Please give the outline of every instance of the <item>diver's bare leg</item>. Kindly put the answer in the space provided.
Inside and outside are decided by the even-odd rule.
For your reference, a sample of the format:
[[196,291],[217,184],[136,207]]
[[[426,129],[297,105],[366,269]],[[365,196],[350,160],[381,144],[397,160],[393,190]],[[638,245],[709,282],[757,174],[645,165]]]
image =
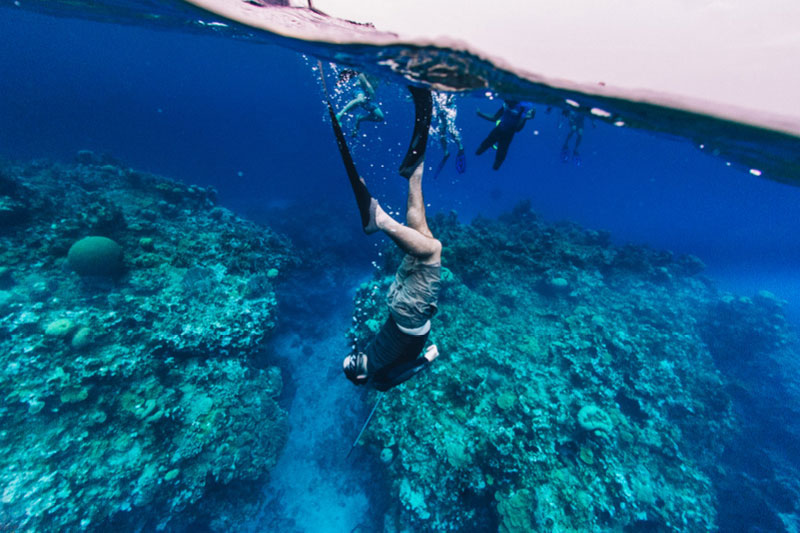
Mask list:
[[414,229],[426,237],[433,238],[433,235],[427,224],[426,216],[421,184],[424,167],[424,159],[420,163],[409,178],[408,197],[406,219],[407,224],[410,228]]
[[480,155],[484,152],[490,147],[498,141],[499,135],[499,128],[495,127],[489,134],[481,143],[474,154]]
[[360,127],[361,123],[365,121],[372,122],[384,122],[385,118],[381,110],[374,110],[366,114],[361,114],[357,117],[355,127],[357,131]]
[[378,205],[375,215],[376,226],[381,230],[397,244],[404,252],[421,260],[425,263],[439,263],[441,260],[441,251],[442,247],[441,242],[432,237],[424,235],[415,229],[401,224],[395,220],[390,216]]
[[336,115],[337,119],[341,121],[341,117],[348,113],[350,110],[366,101],[366,97],[363,95],[359,95],[346,104],[343,109],[340,110]]
[[[442,148],[443,154],[443,159],[445,159],[449,157],[449,152],[447,136],[445,133],[440,133],[439,139],[441,148]],[[442,127],[441,124],[440,127]]]

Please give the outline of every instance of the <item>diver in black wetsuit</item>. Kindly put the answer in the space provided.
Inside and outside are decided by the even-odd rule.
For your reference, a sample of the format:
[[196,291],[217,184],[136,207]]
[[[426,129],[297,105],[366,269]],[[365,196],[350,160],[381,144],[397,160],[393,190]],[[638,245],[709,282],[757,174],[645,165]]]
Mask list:
[[520,102],[509,100],[492,116],[478,110],[477,114],[481,117],[496,123],[496,125],[475,152],[478,156],[496,143],[496,152],[493,169],[498,170],[506,156],[511,142],[515,134],[522,130],[527,120],[532,119],[535,114],[532,104],[528,102]]
[[376,336],[367,346],[364,351],[348,355],[343,362],[344,375],[355,384],[362,385],[371,382],[379,391],[385,391],[404,382],[423,369],[439,355],[437,347],[433,344],[422,353],[431,328],[430,318],[436,313],[440,282],[442,244],[432,234],[427,224],[421,186],[425,152],[432,111],[432,101],[430,91],[409,86],[415,105],[415,125],[409,149],[400,168],[400,174],[408,180],[407,225],[402,225],[387,214],[370,194],[363,179],[358,175],[332,107],[328,103],[338,146],[358,205],[364,231],[368,234],[381,230],[395,242],[406,254],[388,294],[389,316]]

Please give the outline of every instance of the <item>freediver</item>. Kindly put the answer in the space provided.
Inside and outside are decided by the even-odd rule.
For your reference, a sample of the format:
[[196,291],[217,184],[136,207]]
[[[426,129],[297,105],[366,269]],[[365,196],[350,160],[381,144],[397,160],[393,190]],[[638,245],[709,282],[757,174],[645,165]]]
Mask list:
[[582,141],[584,130],[585,115],[570,109],[566,109],[562,111],[562,116],[566,117],[570,131],[566,137],[561,149],[561,159],[563,163],[568,163],[570,154],[569,143],[574,134],[575,137],[574,146],[572,150],[572,159],[577,166],[581,166],[582,162],[578,149]]
[[450,156],[449,143],[452,142],[456,144],[458,148],[455,163],[457,172],[462,175],[466,169],[466,162],[463,144],[460,132],[455,123],[457,112],[454,95],[451,93],[437,92],[433,94],[433,107],[436,120],[436,125],[431,127],[431,133],[438,134],[439,141],[443,152],[443,157],[436,169],[434,173],[434,178],[437,178]]
[[377,79],[364,73],[357,73],[350,69],[345,69],[340,75],[337,84],[346,83],[351,79],[355,77],[356,83],[354,91],[354,96],[336,115],[336,120],[341,122],[343,116],[348,113],[354,108],[359,107],[361,112],[354,113],[355,121],[355,125],[350,136],[356,136],[359,131],[362,121],[383,122],[385,119],[384,113],[375,102],[376,91],[378,82]]
[[432,98],[429,90],[409,86],[415,108],[415,123],[412,138],[399,172],[408,182],[406,225],[399,223],[383,210],[379,203],[370,193],[364,180],[360,177],[350,154],[340,125],[329,101],[328,107],[341,156],[358,206],[363,230],[367,235],[381,230],[406,253],[387,295],[389,315],[379,331],[362,352],[352,353],[343,359],[344,376],[357,386],[370,382],[378,391],[386,391],[404,382],[428,366],[440,354],[436,345],[430,345],[423,351],[431,329],[431,317],[436,313],[440,284],[442,244],[433,235],[427,223],[421,185],[424,166],[424,159],[432,112]]
[[536,113],[531,102],[520,102],[513,100],[506,100],[501,108],[492,116],[477,110],[478,116],[496,123],[496,125],[476,150],[476,155],[480,155],[490,147],[496,144],[496,152],[493,169],[498,170],[506,157],[511,142],[515,134],[522,130],[527,120],[532,119]]

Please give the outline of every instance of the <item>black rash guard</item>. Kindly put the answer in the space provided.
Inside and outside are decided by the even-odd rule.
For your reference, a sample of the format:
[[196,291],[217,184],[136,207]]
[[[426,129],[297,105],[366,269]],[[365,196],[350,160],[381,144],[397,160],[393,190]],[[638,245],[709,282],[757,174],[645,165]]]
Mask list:
[[375,338],[366,346],[368,376],[377,390],[386,391],[404,382],[426,367],[429,362],[426,358],[420,355],[428,337],[428,333],[421,335],[410,335],[403,332],[399,329],[391,314]]

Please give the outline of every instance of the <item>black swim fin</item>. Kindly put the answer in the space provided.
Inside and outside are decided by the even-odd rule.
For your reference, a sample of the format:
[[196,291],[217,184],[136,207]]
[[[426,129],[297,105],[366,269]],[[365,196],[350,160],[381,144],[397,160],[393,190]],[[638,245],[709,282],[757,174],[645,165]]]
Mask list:
[[412,137],[406,154],[398,172],[403,176],[408,179],[420,163],[424,158],[426,148],[432,113],[432,98],[430,90],[412,86],[408,86],[414,102],[415,108],[415,122]]
[[458,152],[455,161],[456,168],[458,173],[461,174],[465,173],[466,169],[466,157],[463,148],[458,150]]
[[329,97],[325,81],[322,63],[319,61],[320,76],[326,97],[326,103],[338,148],[356,200],[364,232],[368,234],[373,233],[378,230],[375,220],[375,214],[379,203],[372,197],[363,180],[358,173],[346,142],[345,137]]

